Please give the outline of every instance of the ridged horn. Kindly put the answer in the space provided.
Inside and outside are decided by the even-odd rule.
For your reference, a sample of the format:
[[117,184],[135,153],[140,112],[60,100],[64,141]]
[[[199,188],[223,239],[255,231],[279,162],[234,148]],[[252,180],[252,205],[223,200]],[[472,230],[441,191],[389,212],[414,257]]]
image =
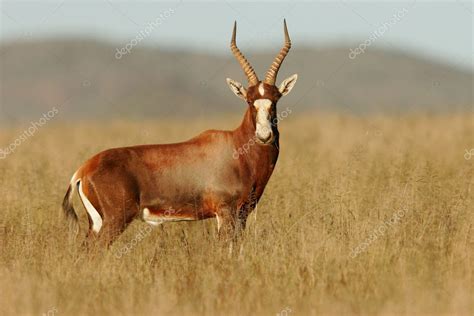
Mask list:
[[249,86],[257,84],[259,80],[253,68],[239,49],[236,44],[236,22],[235,20],[234,25],[233,32],[230,46],[233,53],[239,63],[244,71],[244,72],[248,79],[249,85]]
[[284,27],[285,43],[283,47],[279,53],[274,60],[267,73],[264,82],[268,84],[273,85],[275,84],[277,75],[280,67],[282,63],[289,51],[291,47],[291,41],[288,32],[287,27],[286,20],[284,20]]

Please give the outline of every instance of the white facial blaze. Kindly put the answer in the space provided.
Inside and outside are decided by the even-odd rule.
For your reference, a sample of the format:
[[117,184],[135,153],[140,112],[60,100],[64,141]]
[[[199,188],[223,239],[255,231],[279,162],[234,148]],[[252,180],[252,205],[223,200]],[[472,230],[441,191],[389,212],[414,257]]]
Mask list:
[[261,140],[266,140],[270,138],[272,133],[271,124],[271,119],[269,113],[272,103],[272,101],[268,99],[259,99],[254,101],[254,105],[257,111],[256,121],[256,136]]

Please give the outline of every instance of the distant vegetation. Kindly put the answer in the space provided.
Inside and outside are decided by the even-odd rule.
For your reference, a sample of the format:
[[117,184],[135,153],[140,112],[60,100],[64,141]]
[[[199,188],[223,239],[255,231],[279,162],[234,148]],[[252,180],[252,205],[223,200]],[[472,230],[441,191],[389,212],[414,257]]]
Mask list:
[[[58,119],[94,119],[108,117],[149,118],[173,115],[186,116],[206,115],[229,112],[240,113],[244,105],[232,96],[225,82],[226,76],[244,82],[242,72],[230,52],[227,57],[171,51],[138,46],[120,59],[115,58],[117,46],[89,40],[52,40],[43,42],[8,43],[0,47],[1,79],[0,119],[10,122],[23,119],[35,119],[54,106],[61,110]],[[412,111],[437,112],[468,111],[472,105],[473,72],[438,64],[399,52],[371,49],[353,59],[349,58],[349,48],[331,48],[309,49],[295,44],[282,69],[281,79],[293,73],[299,73],[298,84],[294,93],[284,103],[298,111],[311,109],[335,111],[354,114],[380,112],[401,112]],[[265,54],[246,52],[261,77],[278,49]]]

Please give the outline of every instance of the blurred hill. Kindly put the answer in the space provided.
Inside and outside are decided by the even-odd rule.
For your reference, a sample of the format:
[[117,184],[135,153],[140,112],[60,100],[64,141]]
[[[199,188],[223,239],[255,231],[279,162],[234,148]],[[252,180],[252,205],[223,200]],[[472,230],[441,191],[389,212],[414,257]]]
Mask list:
[[[1,93],[0,120],[12,122],[37,118],[55,106],[60,110],[60,117],[70,119],[100,119],[106,117],[146,118],[171,115],[206,115],[230,112],[241,113],[245,105],[230,92],[225,82],[226,76],[245,83],[244,75],[230,52],[225,56],[215,56],[198,53],[172,51],[138,45],[128,54],[115,59],[117,45],[97,41],[76,39],[72,40],[51,40],[39,42],[23,42],[3,44],[0,48],[1,70]],[[371,48],[354,59],[350,59],[348,47],[312,49],[294,45],[279,74],[278,83],[293,73],[299,73],[299,80],[293,92],[280,103],[280,107],[290,106],[295,110],[301,111],[313,109],[343,111],[359,114],[378,112],[394,112],[417,111],[439,112],[466,111],[472,108],[473,73],[469,70],[457,69],[403,53]],[[262,78],[280,47],[276,47],[270,52],[250,52],[242,45],[242,50]]]

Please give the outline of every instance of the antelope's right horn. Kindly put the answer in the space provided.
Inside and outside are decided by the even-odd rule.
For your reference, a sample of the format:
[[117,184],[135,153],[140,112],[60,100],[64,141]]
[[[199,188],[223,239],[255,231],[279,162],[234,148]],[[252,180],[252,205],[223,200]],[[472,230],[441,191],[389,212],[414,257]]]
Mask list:
[[248,79],[249,85],[250,86],[257,84],[259,80],[255,72],[255,71],[236,45],[236,22],[234,22],[233,34],[232,35],[231,44],[230,46],[233,53],[239,63],[244,71],[244,72]]

